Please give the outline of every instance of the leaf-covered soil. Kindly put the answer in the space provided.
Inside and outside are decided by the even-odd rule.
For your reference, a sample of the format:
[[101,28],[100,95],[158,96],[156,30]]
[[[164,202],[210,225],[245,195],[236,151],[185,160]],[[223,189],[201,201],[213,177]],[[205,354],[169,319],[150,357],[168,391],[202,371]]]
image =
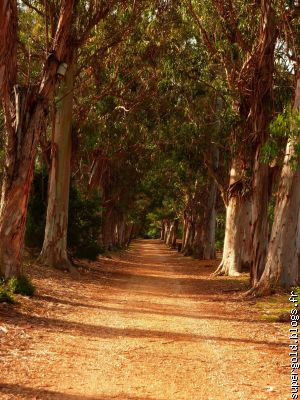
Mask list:
[[[72,400],[86,399],[103,400],[113,399],[126,400],[211,400],[289,399],[289,391],[288,324],[278,323],[262,318],[262,311],[267,312],[267,300],[260,304],[255,300],[240,300],[240,292],[245,289],[245,276],[234,280],[227,278],[210,278],[210,274],[215,268],[217,261],[212,262],[193,260],[166,248],[161,241],[135,241],[128,251],[91,263],[86,262],[80,276],[40,267],[36,265],[26,266],[37,288],[37,294],[31,299],[20,297],[17,305],[0,304],[0,399],[49,399]],[[288,295],[286,301],[288,309]]]

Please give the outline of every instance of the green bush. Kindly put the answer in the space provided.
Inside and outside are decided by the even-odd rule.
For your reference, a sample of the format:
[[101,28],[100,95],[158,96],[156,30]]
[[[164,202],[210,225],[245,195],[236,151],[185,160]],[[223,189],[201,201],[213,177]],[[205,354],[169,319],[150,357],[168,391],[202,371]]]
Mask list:
[[15,302],[15,300],[13,296],[9,290],[4,287],[0,287],[0,303],[5,303],[3,302],[10,304],[14,304]]
[[28,277],[24,276],[19,276],[21,277],[13,277],[8,280],[7,284],[8,288],[12,293],[19,294],[27,296],[31,296],[33,295],[35,291],[35,287],[34,286]]
[[68,247],[71,251],[72,255],[79,258],[85,258],[95,260],[99,254],[103,254],[104,250],[97,242],[100,233],[101,225],[101,198],[95,193],[92,195],[86,196],[82,193],[72,184],[70,192],[69,214],[68,235]]
[[[97,194],[84,195],[73,183],[71,185],[69,200],[69,213],[68,236],[68,248],[74,257],[92,259],[94,261],[99,254],[103,253],[103,249],[97,242],[101,225],[101,200]],[[26,246],[41,249],[43,243],[46,219],[48,178],[47,173],[43,168],[36,169],[30,197],[27,219],[25,241]]]
[[294,294],[295,293],[298,297],[298,302],[300,299],[300,287],[293,287]]

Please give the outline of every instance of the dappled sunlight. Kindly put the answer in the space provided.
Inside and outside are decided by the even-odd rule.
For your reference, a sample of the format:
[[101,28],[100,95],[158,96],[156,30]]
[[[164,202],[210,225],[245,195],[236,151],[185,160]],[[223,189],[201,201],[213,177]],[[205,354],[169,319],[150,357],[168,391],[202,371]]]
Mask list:
[[[181,400],[183,391],[190,399],[197,399],[201,377],[202,398],[206,399],[207,390],[212,387],[214,364],[218,363],[226,373],[226,380],[222,379],[215,383],[214,396],[222,389],[231,400],[231,388],[236,384],[237,374],[240,381],[240,393],[247,398],[253,393],[251,387],[241,383],[258,377],[246,365],[264,365],[263,370],[269,369],[273,355],[283,361],[286,343],[277,326],[268,324],[260,319],[247,302],[240,302],[239,295],[245,284],[245,279],[211,278],[205,261],[194,260],[166,249],[160,241],[136,241],[130,249],[120,254],[112,254],[112,258],[101,258],[96,262],[86,264],[80,279],[58,271],[51,271],[51,285],[47,287],[49,270],[45,268],[42,273],[39,266],[31,266],[33,276],[39,284],[39,292],[26,307],[15,307],[9,314],[0,307],[0,318],[7,332],[1,355],[8,372],[1,390],[8,396],[16,396],[20,393],[29,398],[36,396],[41,398],[74,400],[78,399],[163,400]],[[272,372],[278,381],[283,381],[282,371],[279,367]],[[267,385],[267,374],[261,374],[258,380],[260,387]],[[17,355],[19,360],[18,368],[9,368]],[[16,346],[22,350],[23,359],[15,350]],[[176,382],[175,386],[168,386],[170,382]],[[239,365],[245,366],[241,372]]]

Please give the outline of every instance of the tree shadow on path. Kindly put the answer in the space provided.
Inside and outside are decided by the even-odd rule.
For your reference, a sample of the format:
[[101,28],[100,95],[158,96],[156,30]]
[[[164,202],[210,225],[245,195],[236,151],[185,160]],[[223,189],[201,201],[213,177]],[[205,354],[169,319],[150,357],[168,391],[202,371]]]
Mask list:
[[72,400],[114,400],[112,399],[121,400],[157,400],[152,397],[145,397],[133,396],[122,393],[115,395],[110,395],[100,394],[96,396],[92,396],[79,394],[69,394],[56,391],[36,388],[29,387],[17,384],[4,384],[0,384],[0,392],[8,394],[17,395],[22,395],[23,399],[25,394],[27,396],[25,398],[30,399],[37,398],[35,399]]

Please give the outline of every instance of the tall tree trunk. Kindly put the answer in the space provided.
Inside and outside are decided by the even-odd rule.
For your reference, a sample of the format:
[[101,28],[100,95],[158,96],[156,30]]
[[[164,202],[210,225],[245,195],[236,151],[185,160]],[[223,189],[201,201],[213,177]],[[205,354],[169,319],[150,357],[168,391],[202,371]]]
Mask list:
[[[37,138],[40,132],[42,119],[44,115],[44,111],[40,104],[37,106],[37,110],[29,111],[26,106],[32,90],[25,88],[15,87],[16,109],[16,135],[11,136],[8,132],[6,141],[11,140],[6,157],[5,171],[2,186],[2,192],[0,210],[0,268],[1,274],[7,277],[21,274],[22,251],[23,249],[27,210],[30,190],[32,182],[37,144]],[[28,126],[24,126],[25,121],[30,121]]]
[[170,231],[170,222],[169,220],[165,220],[165,234],[164,241],[167,245],[169,239]]
[[252,205],[252,229],[251,233],[252,239],[252,256],[251,279],[252,285],[256,285],[262,274],[265,266],[268,244],[268,213],[269,191],[269,169],[268,165],[260,161],[261,154],[260,153],[260,148],[258,148],[255,157],[253,186]]
[[128,223],[126,224],[125,235],[125,243],[127,247],[129,246],[133,237],[134,229],[134,223]]
[[204,226],[204,212],[202,209],[200,214],[199,212],[195,219],[196,220],[194,226],[194,235],[192,243],[192,251],[193,257],[200,259],[202,259],[203,253],[203,245],[202,241],[203,237],[202,237]]
[[184,248],[182,248],[182,252],[185,256],[189,256],[193,254],[193,244],[195,236],[195,224],[191,221],[193,220],[188,220],[187,222],[185,238]]
[[126,242],[125,239],[125,231],[126,229],[125,216],[122,216],[122,219],[119,225],[118,232],[119,230],[119,244],[122,248],[124,246]]
[[182,253],[186,246],[187,232],[188,223],[187,219],[187,213],[188,212],[184,211],[183,220],[183,226],[182,241],[181,252],[182,250]]
[[169,227],[168,235],[167,238],[166,242],[167,246],[171,247],[172,245],[174,233],[174,221],[171,221]]
[[179,227],[179,223],[178,219],[175,219],[174,222],[173,236],[172,238],[171,247],[175,249],[176,247],[178,232]]
[[161,225],[160,240],[164,240],[165,234],[165,229],[164,220],[161,224]]
[[176,244],[178,228],[179,223],[177,219],[176,219],[171,222],[170,223],[169,231],[168,234],[166,242],[167,246],[171,247],[172,248],[176,248]]
[[195,234],[193,242],[193,256],[200,259],[215,259],[215,236],[216,214],[215,206],[216,202],[217,194],[217,187],[216,182],[212,179],[210,179],[204,191],[205,195],[204,199],[202,201],[202,208],[198,210],[197,223],[195,223]]
[[252,285],[255,285],[262,275],[265,266],[268,242],[268,212],[269,190],[269,166],[261,161],[261,148],[268,138],[268,132],[269,124],[272,118],[273,104],[273,91],[274,57],[275,47],[278,35],[277,21],[272,1],[267,0],[261,0],[261,7],[262,11],[261,18],[261,25],[256,57],[257,59],[252,78],[248,81],[251,89],[249,117],[247,122],[248,126],[248,132],[252,133],[252,137],[254,141],[254,165],[252,195],[252,233],[251,231],[252,253],[251,278]]
[[[29,194],[32,182],[37,145],[42,131],[43,123],[47,114],[49,101],[53,98],[54,91],[58,77],[58,67],[64,61],[69,50],[68,45],[71,28],[73,8],[73,0],[64,0],[61,5],[60,14],[53,45],[53,51],[45,62],[40,84],[37,89],[15,87],[15,95],[14,102],[11,102],[11,91],[16,81],[8,83],[7,70],[12,67],[10,56],[12,52],[12,46],[16,46],[16,29],[17,11],[16,2],[5,1],[0,11],[0,33],[3,34],[3,26],[13,30],[12,37],[5,31],[3,45],[0,51],[0,86],[5,118],[6,140],[5,170],[2,186],[0,212],[0,273],[6,277],[21,274],[22,254]],[[11,8],[7,8],[7,5],[15,5]]]
[[250,202],[249,198],[244,198],[239,196],[235,196],[230,198],[226,207],[226,222],[223,254],[221,263],[215,272],[214,275],[238,276],[242,270],[243,266],[249,263],[249,252],[243,250],[245,245],[246,246],[250,245],[244,241],[249,239],[251,226],[251,221]]
[[[287,144],[286,152],[279,185],[272,229],[265,268],[260,279],[248,294],[252,294],[259,295],[268,293],[276,284],[286,288],[299,285],[300,251],[300,165],[299,156],[295,150],[295,138],[290,138]],[[298,75],[294,106],[294,113],[299,115],[300,109],[300,79]]]
[[202,253],[201,258],[206,260],[215,259],[216,255],[215,246],[216,220],[216,209],[217,189],[217,185],[212,179],[209,185],[209,194],[207,203],[204,212],[201,236],[202,249]]
[[251,221],[250,200],[248,196],[249,195],[243,196],[244,190],[245,192],[243,177],[244,173],[241,166],[242,164],[240,160],[234,159],[231,166],[228,194],[228,198],[226,206],[226,216],[225,235],[222,260],[214,275],[238,276],[242,270],[243,264],[249,262],[248,257],[248,252],[243,251],[244,239],[250,237]]
[[47,265],[62,269],[69,268],[70,264],[67,253],[67,238],[68,220],[69,194],[71,167],[72,143],[72,114],[73,98],[74,76],[74,65],[71,63],[66,75],[66,79],[58,95],[60,99],[56,109],[54,133],[52,147],[52,155],[50,177],[49,181],[47,215],[46,220],[45,234],[43,246],[40,257],[41,262]]

